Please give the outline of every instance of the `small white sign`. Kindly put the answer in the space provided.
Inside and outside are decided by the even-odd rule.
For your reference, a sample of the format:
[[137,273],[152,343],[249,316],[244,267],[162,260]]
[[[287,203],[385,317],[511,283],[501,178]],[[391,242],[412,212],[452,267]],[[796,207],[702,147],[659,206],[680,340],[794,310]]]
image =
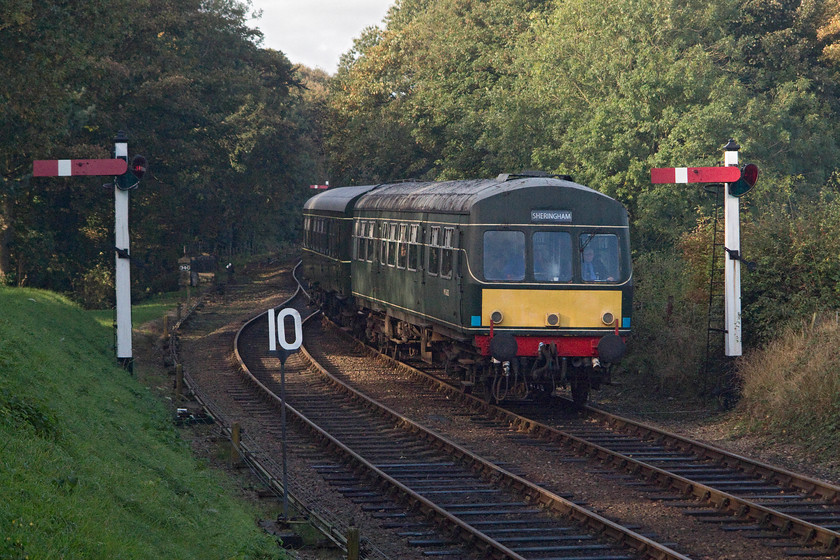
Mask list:
[[[279,341],[281,348],[287,351],[294,351],[298,350],[302,343],[302,322],[300,314],[296,309],[290,308],[284,308],[277,315],[275,320],[275,312],[273,308],[268,311],[269,331],[269,351],[277,351],[276,343]],[[294,340],[289,343],[285,325],[285,317],[291,316],[294,324]]]

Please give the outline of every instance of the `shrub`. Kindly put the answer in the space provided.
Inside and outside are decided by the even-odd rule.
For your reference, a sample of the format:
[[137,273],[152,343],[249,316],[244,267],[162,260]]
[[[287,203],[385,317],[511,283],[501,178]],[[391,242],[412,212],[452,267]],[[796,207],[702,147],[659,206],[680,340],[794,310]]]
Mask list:
[[633,329],[626,365],[640,377],[638,381],[649,389],[668,394],[684,394],[695,391],[702,372],[705,355],[707,303],[690,296],[692,289],[692,271],[681,256],[671,253],[650,253],[636,257],[634,265],[635,287]]
[[819,316],[815,314],[811,322],[799,322],[787,326],[778,337],[761,349],[751,352],[738,362],[737,373],[743,385],[743,396],[739,406],[751,429],[772,431],[782,436],[810,441],[817,447],[825,449],[834,448],[840,441],[840,354],[836,351],[840,344],[840,323],[835,313]]

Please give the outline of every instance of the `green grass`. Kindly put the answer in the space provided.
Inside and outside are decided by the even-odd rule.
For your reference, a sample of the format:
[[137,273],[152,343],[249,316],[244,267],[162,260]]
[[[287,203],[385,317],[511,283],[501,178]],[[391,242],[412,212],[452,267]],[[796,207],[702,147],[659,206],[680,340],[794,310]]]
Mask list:
[[[275,542],[256,527],[255,513],[231,494],[228,479],[193,457],[187,444],[179,436],[167,411],[148,389],[115,365],[110,315],[105,324],[66,299],[50,292],[0,287],[0,559],[47,558],[179,558],[282,558]],[[145,304],[134,322],[161,316],[170,299]]]
[[[160,318],[170,310],[176,307],[179,302],[185,302],[185,296],[184,292],[173,292],[169,293],[161,294],[132,305],[132,324],[136,326],[141,325],[149,321]],[[112,328],[115,318],[115,313],[113,309],[105,309],[103,310],[95,310],[89,312],[92,317],[103,326]]]

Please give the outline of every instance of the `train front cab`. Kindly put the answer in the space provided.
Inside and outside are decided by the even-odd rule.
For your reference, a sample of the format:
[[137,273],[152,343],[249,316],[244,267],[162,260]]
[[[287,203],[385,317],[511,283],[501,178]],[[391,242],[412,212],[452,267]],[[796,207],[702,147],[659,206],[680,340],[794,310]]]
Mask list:
[[[609,380],[610,364],[618,362],[624,354],[624,342],[630,331],[632,302],[632,275],[626,214],[620,204],[599,194],[601,199],[594,198],[609,210],[597,217],[572,210],[541,215],[538,211],[528,211],[535,221],[518,223],[486,223],[472,229],[467,257],[471,281],[464,289],[464,316],[468,318],[474,335],[474,343],[481,355],[491,357],[516,371],[500,372],[502,376],[518,375],[528,384],[546,389],[561,385],[570,386],[575,403],[581,404],[587,401],[589,390]],[[583,198],[592,206],[592,194]],[[563,208],[573,208],[570,202],[564,202]],[[516,214],[514,204],[509,214]],[[495,383],[502,381],[497,373]]]

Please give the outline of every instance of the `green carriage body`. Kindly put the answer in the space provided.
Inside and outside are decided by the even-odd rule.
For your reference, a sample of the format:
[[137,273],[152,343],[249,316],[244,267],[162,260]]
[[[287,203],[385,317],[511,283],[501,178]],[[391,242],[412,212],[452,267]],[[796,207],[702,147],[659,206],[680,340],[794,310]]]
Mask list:
[[[538,342],[565,336],[563,355],[596,356],[593,341],[614,329],[623,337],[629,334],[632,297],[632,283],[627,212],[620,203],[596,191],[564,179],[541,177],[510,178],[502,175],[497,179],[439,182],[411,182],[331,190],[311,199],[305,211],[308,216],[327,216],[340,223],[340,256],[321,255],[307,264],[306,278],[318,278],[322,287],[346,297],[349,289],[359,306],[479,347],[486,355],[493,311],[499,311],[502,318],[494,326],[497,332],[509,331],[519,339],[523,355],[536,355]],[[517,280],[487,279],[485,258],[485,233],[516,231],[523,238],[524,270]],[[562,281],[540,281],[533,256],[539,235],[566,235],[575,256],[569,260],[569,276]],[[585,238],[614,236],[619,254],[612,281],[601,283],[583,282],[580,258]],[[619,322],[604,325],[605,308]]]

